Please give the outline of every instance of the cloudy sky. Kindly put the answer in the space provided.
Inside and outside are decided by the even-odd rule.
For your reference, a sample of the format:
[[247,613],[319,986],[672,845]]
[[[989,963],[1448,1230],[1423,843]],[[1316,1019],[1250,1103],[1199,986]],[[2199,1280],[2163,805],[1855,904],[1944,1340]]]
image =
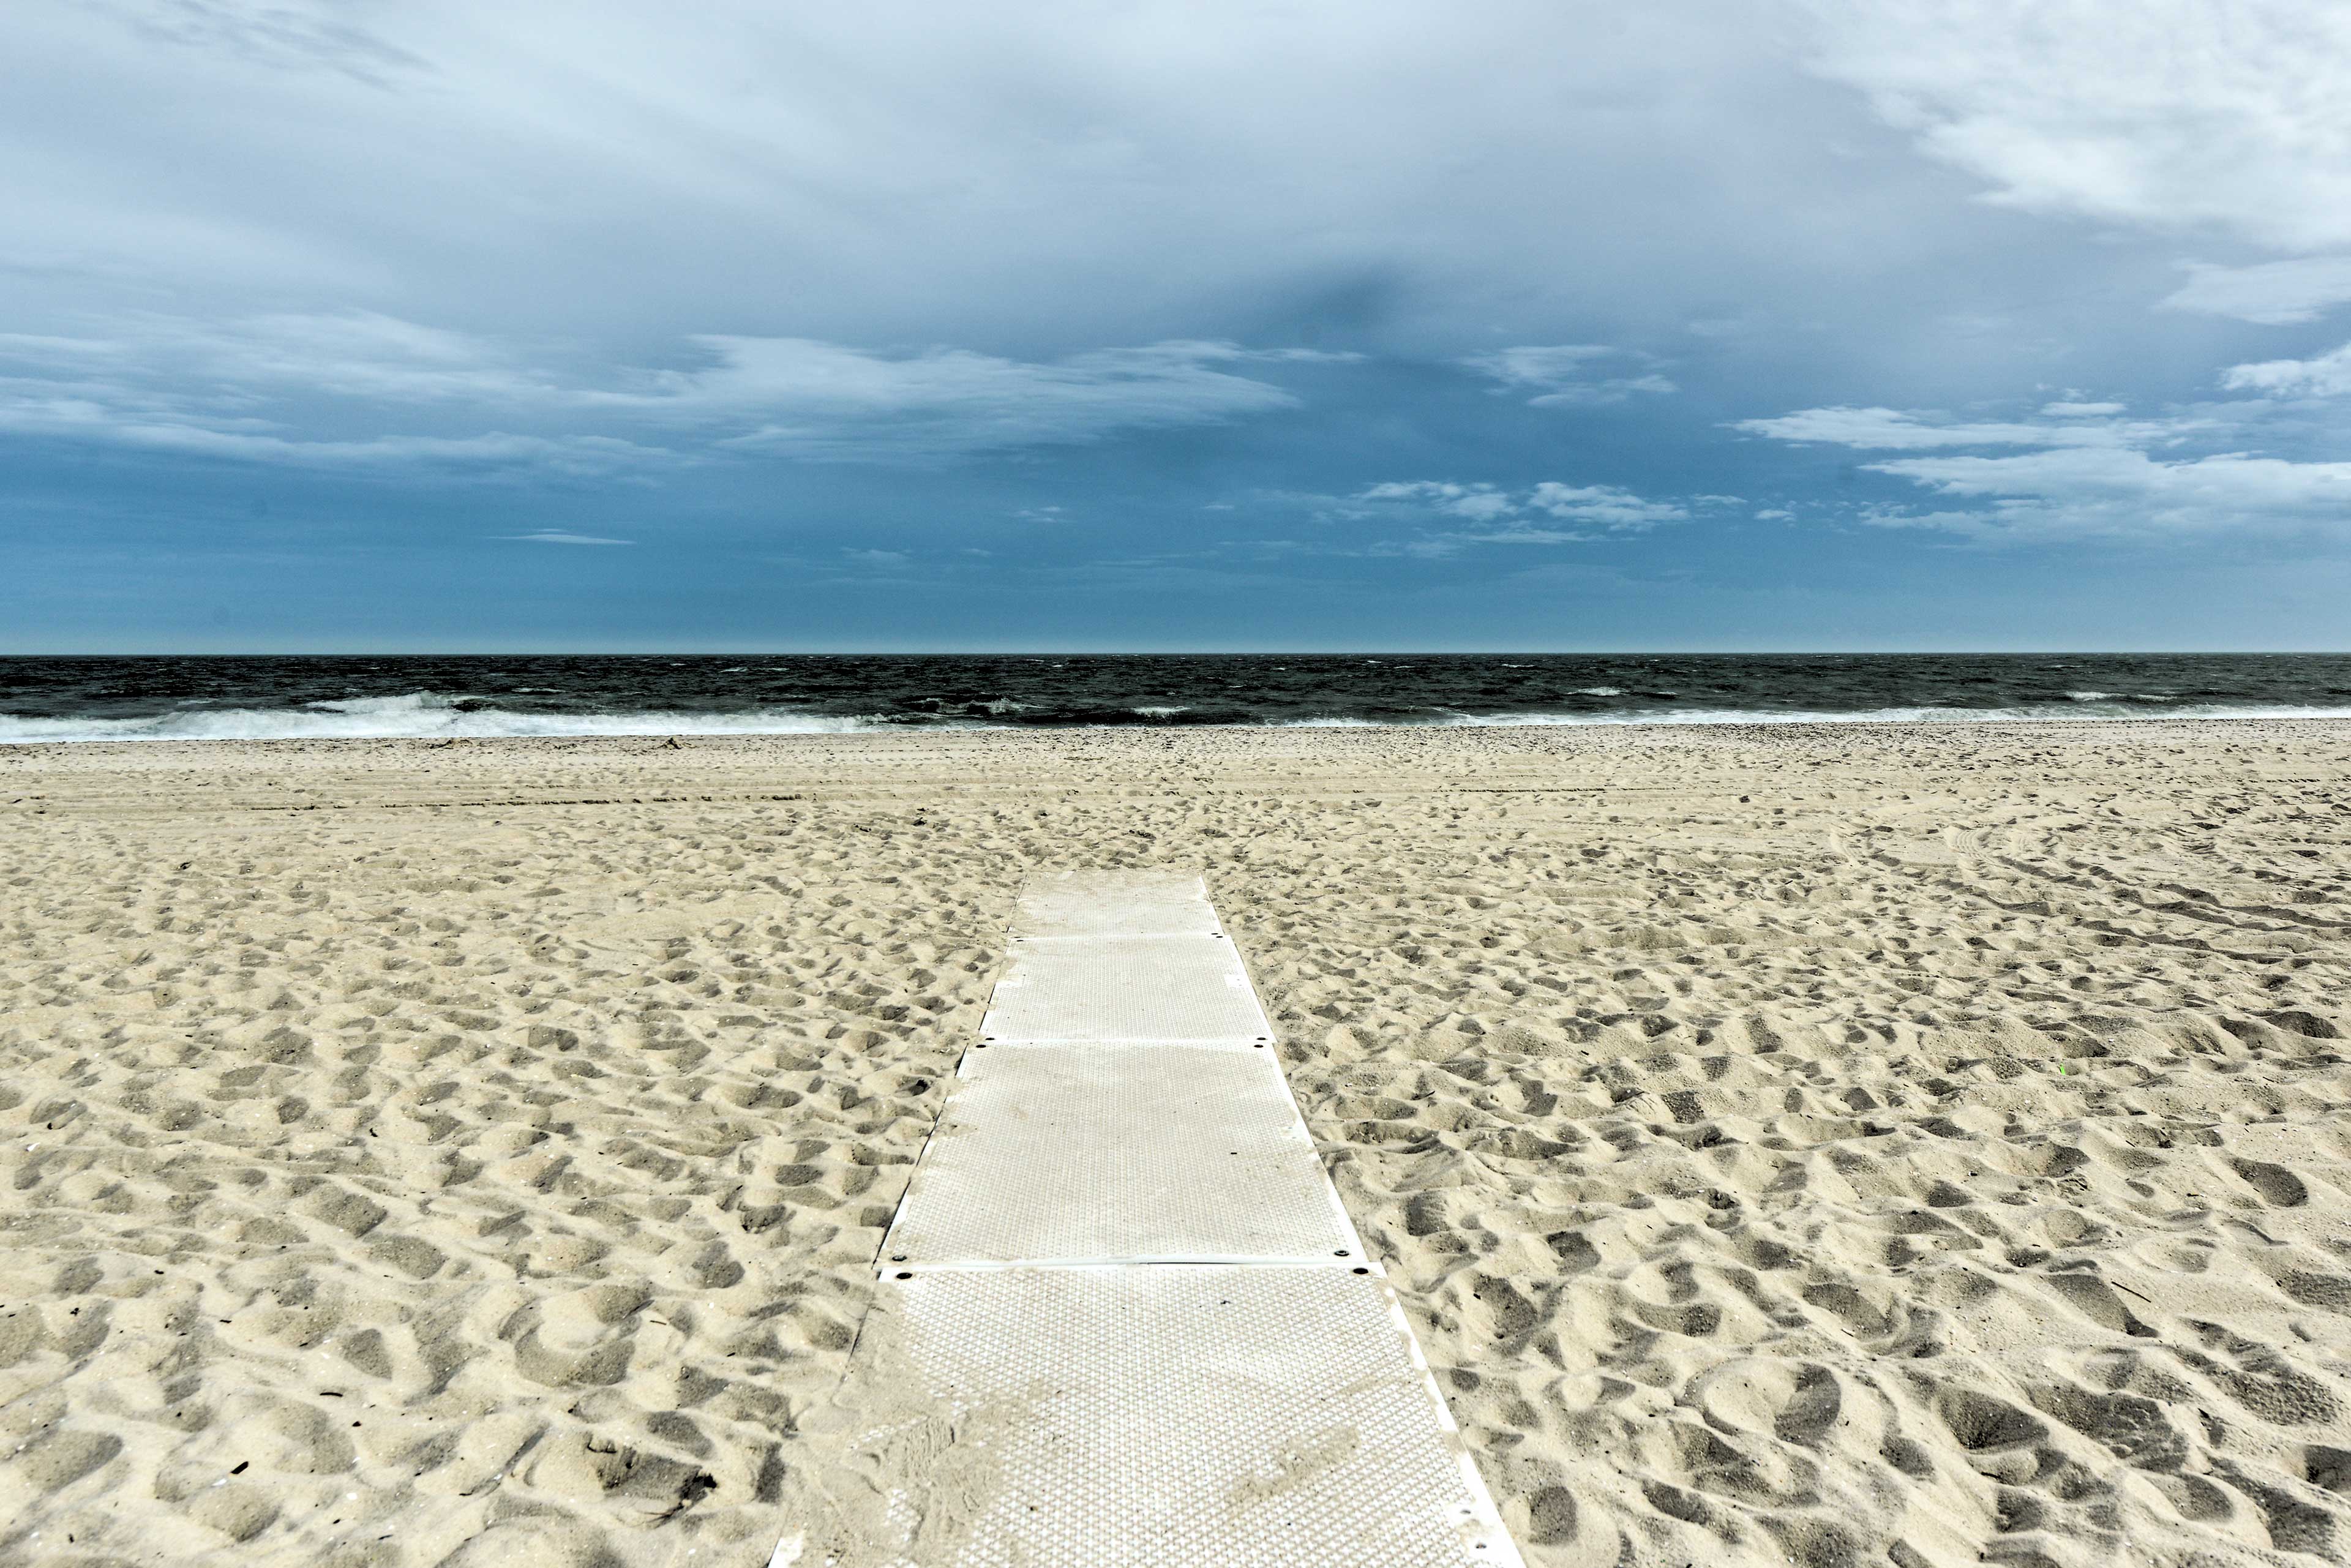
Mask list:
[[2351,6],[2298,0],[1144,1],[652,5],[620,0],[12,0],[0,100],[0,649],[48,650],[661,648],[2343,648],[2351,643]]

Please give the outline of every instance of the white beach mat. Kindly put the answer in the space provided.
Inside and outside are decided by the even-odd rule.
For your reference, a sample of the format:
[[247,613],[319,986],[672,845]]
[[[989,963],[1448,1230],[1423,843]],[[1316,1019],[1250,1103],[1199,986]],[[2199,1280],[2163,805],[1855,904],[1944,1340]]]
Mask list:
[[1065,871],[1031,876],[1024,888],[1011,929],[1014,937],[1132,936],[1218,934],[1223,930],[1199,875],[1183,871]]
[[1046,1263],[1360,1260],[1361,1246],[1322,1168],[1270,1051],[1159,1042],[1082,1047],[998,1045],[972,1051],[917,1167],[883,1250],[886,1260],[920,1265]]
[[1270,1040],[1271,1030],[1232,943],[1220,935],[1167,935],[1149,936],[1015,937],[983,1022],[982,1038],[992,1042],[1050,1042],[1220,1041],[1243,1045]]
[[774,1568],[1513,1568],[1520,1560],[1463,1445],[1397,1302],[1339,1203],[1279,1071],[1265,1016],[1196,875],[1151,871],[1036,878],[1023,899],[1005,976],[877,1259],[878,1287],[838,1400],[811,1423]]
[[[868,1321],[860,1357],[872,1371],[870,1416],[853,1458],[875,1503],[863,1524],[861,1562],[937,1568],[1449,1568],[1518,1563],[1384,1280],[1342,1267],[1138,1267],[922,1271],[887,1281]],[[820,1538],[805,1540],[800,1563],[821,1563],[841,1549]]]

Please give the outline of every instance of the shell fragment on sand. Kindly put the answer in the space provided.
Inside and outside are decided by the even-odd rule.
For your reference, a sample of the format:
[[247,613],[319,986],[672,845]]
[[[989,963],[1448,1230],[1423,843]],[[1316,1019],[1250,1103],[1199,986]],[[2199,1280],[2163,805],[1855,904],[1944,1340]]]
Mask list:
[[1071,1262],[1230,1262],[1362,1260],[1363,1249],[1321,1165],[1271,1051],[1156,1042],[1102,1046],[1005,1046],[972,1052],[912,1180],[883,1248],[884,1266]]
[[1272,1032],[1232,944],[1220,936],[1174,935],[1151,936],[1016,938],[981,1027],[983,1039],[990,1042],[1225,1042],[1244,1045],[1270,1040]]

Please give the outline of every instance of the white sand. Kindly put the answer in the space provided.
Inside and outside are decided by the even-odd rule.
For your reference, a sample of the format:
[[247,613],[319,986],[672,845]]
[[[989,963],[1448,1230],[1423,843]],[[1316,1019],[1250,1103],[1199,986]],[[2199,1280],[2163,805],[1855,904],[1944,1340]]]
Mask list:
[[1369,1244],[1385,1260],[1507,1519],[1536,1564],[2309,1563],[2351,1559],[2351,1072],[2340,1051],[2351,957],[2351,726],[2210,725],[925,735],[743,740],[143,746],[0,749],[0,1563],[762,1564],[862,1316],[866,1265],[985,997],[1020,877],[1045,864],[1202,864],[1281,1033],[1285,1067]]

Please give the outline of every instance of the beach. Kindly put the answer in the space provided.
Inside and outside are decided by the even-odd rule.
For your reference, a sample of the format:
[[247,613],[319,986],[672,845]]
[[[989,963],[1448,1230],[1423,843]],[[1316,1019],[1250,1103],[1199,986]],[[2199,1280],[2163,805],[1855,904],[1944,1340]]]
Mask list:
[[1040,868],[1157,865],[1200,870],[1275,1023],[1283,1068],[1362,1237],[1387,1271],[1510,1529],[1534,1564],[2319,1563],[2351,1557],[2351,722],[2247,721],[948,731],[725,737],[89,744],[0,748],[0,1561],[44,1563],[765,1565],[862,1323],[876,1248],[988,996],[1022,877]]

